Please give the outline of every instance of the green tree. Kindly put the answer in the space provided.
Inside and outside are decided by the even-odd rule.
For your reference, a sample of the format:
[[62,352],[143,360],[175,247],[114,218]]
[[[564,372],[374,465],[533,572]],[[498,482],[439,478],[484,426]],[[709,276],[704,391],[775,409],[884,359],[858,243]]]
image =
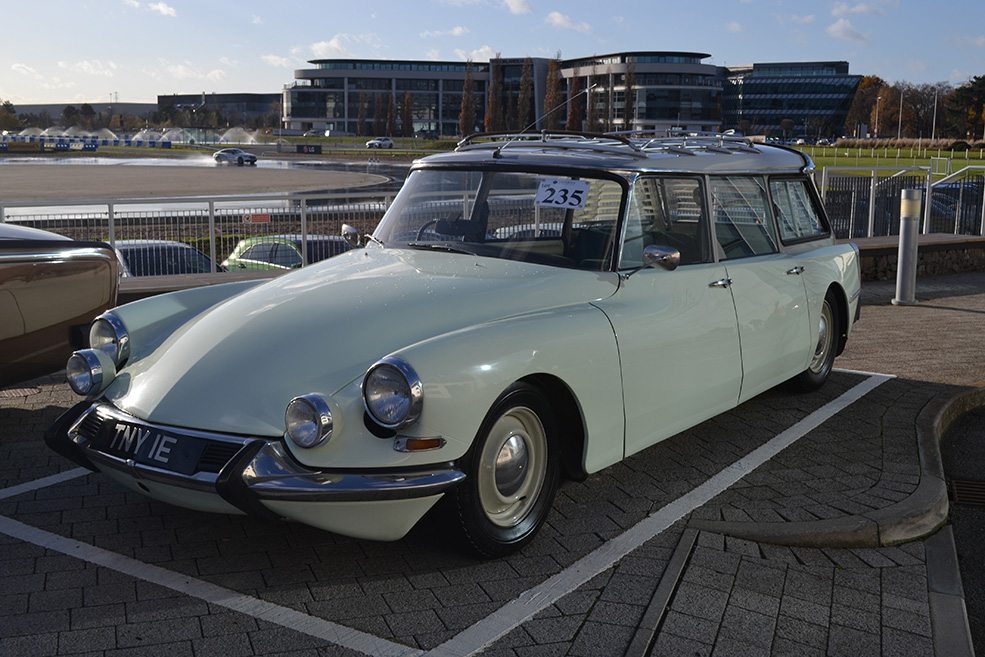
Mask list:
[[947,97],[945,103],[945,112],[948,124],[946,133],[953,138],[974,140],[981,136],[985,139],[985,90],[985,75],[972,77],[967,83],[954,89]]
[[881,89],[887,84],[877,76],[864,76],[860,83],[846,117],[844,134],[864,138],[866,134],[859,134],[860,126],[868,126],[870,134],[874,125],[872,119],[876,103]]
[[475,132],[476,120],[476,99],[474,87],[473,61],[468,59],[466,65],[465,81],[464,79],[459,122],[459,131],[462,136],[467,136]]
[[79,111],[76,107],[69,105],[62,110],[61,119],[64,127],[70,127],[77,123]]
[[8,100],[3,102],[0,106],[0,130],[7,131],[17,131],[21,129],[21,123],[16,114],[16,110],[12,103]]

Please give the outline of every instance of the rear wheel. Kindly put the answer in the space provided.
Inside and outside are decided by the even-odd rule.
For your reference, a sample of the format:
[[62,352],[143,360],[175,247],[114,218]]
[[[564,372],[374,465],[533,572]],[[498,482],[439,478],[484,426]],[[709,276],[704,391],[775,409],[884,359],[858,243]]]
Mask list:
[[522,382],[513,385],[500,397],[483,422],[475,441],[461,463],[468,477],[451,495],[451,502],[458,516],[460,529],[467,545],[485,557],[499,557],[515,552],[531,541],[547,519],[559,481],[559,453],[557,431],[550,405],[538,388]]
[[836,344],[840,331],[833,293],[829,291],[822,304],[821,311],[819,316],[818,339],[815,345],[815,350],[808,368],[795,379],[797,386],[803,390],[810,391],[820,388],[830,375],[835,357]]

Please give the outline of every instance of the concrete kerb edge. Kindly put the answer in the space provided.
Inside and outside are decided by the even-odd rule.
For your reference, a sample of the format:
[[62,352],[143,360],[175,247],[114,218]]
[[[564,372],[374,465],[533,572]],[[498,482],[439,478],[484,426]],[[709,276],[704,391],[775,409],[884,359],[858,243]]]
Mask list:
[[921,476],[915,491],[905,499],[884,508],[860,515],[825,520],[783,523],[761,523],[692,519],[687,526],[698,529],[761,542],[781,545],[823,548],[868,548],[898,544],[927,537],[946,524],[949,507],[938,441],[952,424],[965,413],[985,405],[985,386],[940,394],[925,405],[916,419],[917,445]]

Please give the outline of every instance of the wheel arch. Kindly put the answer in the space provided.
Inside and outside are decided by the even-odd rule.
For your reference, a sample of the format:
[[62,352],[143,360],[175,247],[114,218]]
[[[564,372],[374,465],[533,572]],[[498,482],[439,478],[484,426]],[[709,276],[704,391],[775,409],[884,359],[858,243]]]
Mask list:
[[586,433],[582,409],[572,391],[561,379],[549,374],[532,374],[520,380],[539,388],[547,398],[554,412],[561,448],[561,458],[562,473],[565,477],[577,481],[583,481],[587,476],[584,464]]
[[837,283],[832,283],[826,291],[826,295],[831,294],[835,301],[835,305],[834,310],[837,314],[839,333],[837,337],[837,341],[835,355],[838,356],[842,354],[847,344],[849,325],[849,311],[847,294],[843,287]]

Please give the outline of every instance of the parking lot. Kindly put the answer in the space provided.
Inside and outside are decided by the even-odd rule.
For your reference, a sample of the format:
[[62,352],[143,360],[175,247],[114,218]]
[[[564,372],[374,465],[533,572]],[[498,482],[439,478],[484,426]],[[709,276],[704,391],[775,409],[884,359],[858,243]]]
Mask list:
[[450,543],[439,508],[400,542],[378,543],[345,538],[300,525],[194,512],[151,501],[70,463],[44,447],[43,433],[76,400],[58,375],[0,390],[0,479],[0,655],[48,655],[625,655],[738,654],[971,655],[963,596],[949,530],[936,531],[946,511],[942,473],[933,467],[940,410],[981,391],[981,315],[984,311],[983,274],[919,281],[916,307],[891,307],[892,285],[864,286],[862,320],[829,383],[818,394],[797,394],[780,387],[579,482],[563,481],[546,527],[532,544],[511,558],[477,561]]

